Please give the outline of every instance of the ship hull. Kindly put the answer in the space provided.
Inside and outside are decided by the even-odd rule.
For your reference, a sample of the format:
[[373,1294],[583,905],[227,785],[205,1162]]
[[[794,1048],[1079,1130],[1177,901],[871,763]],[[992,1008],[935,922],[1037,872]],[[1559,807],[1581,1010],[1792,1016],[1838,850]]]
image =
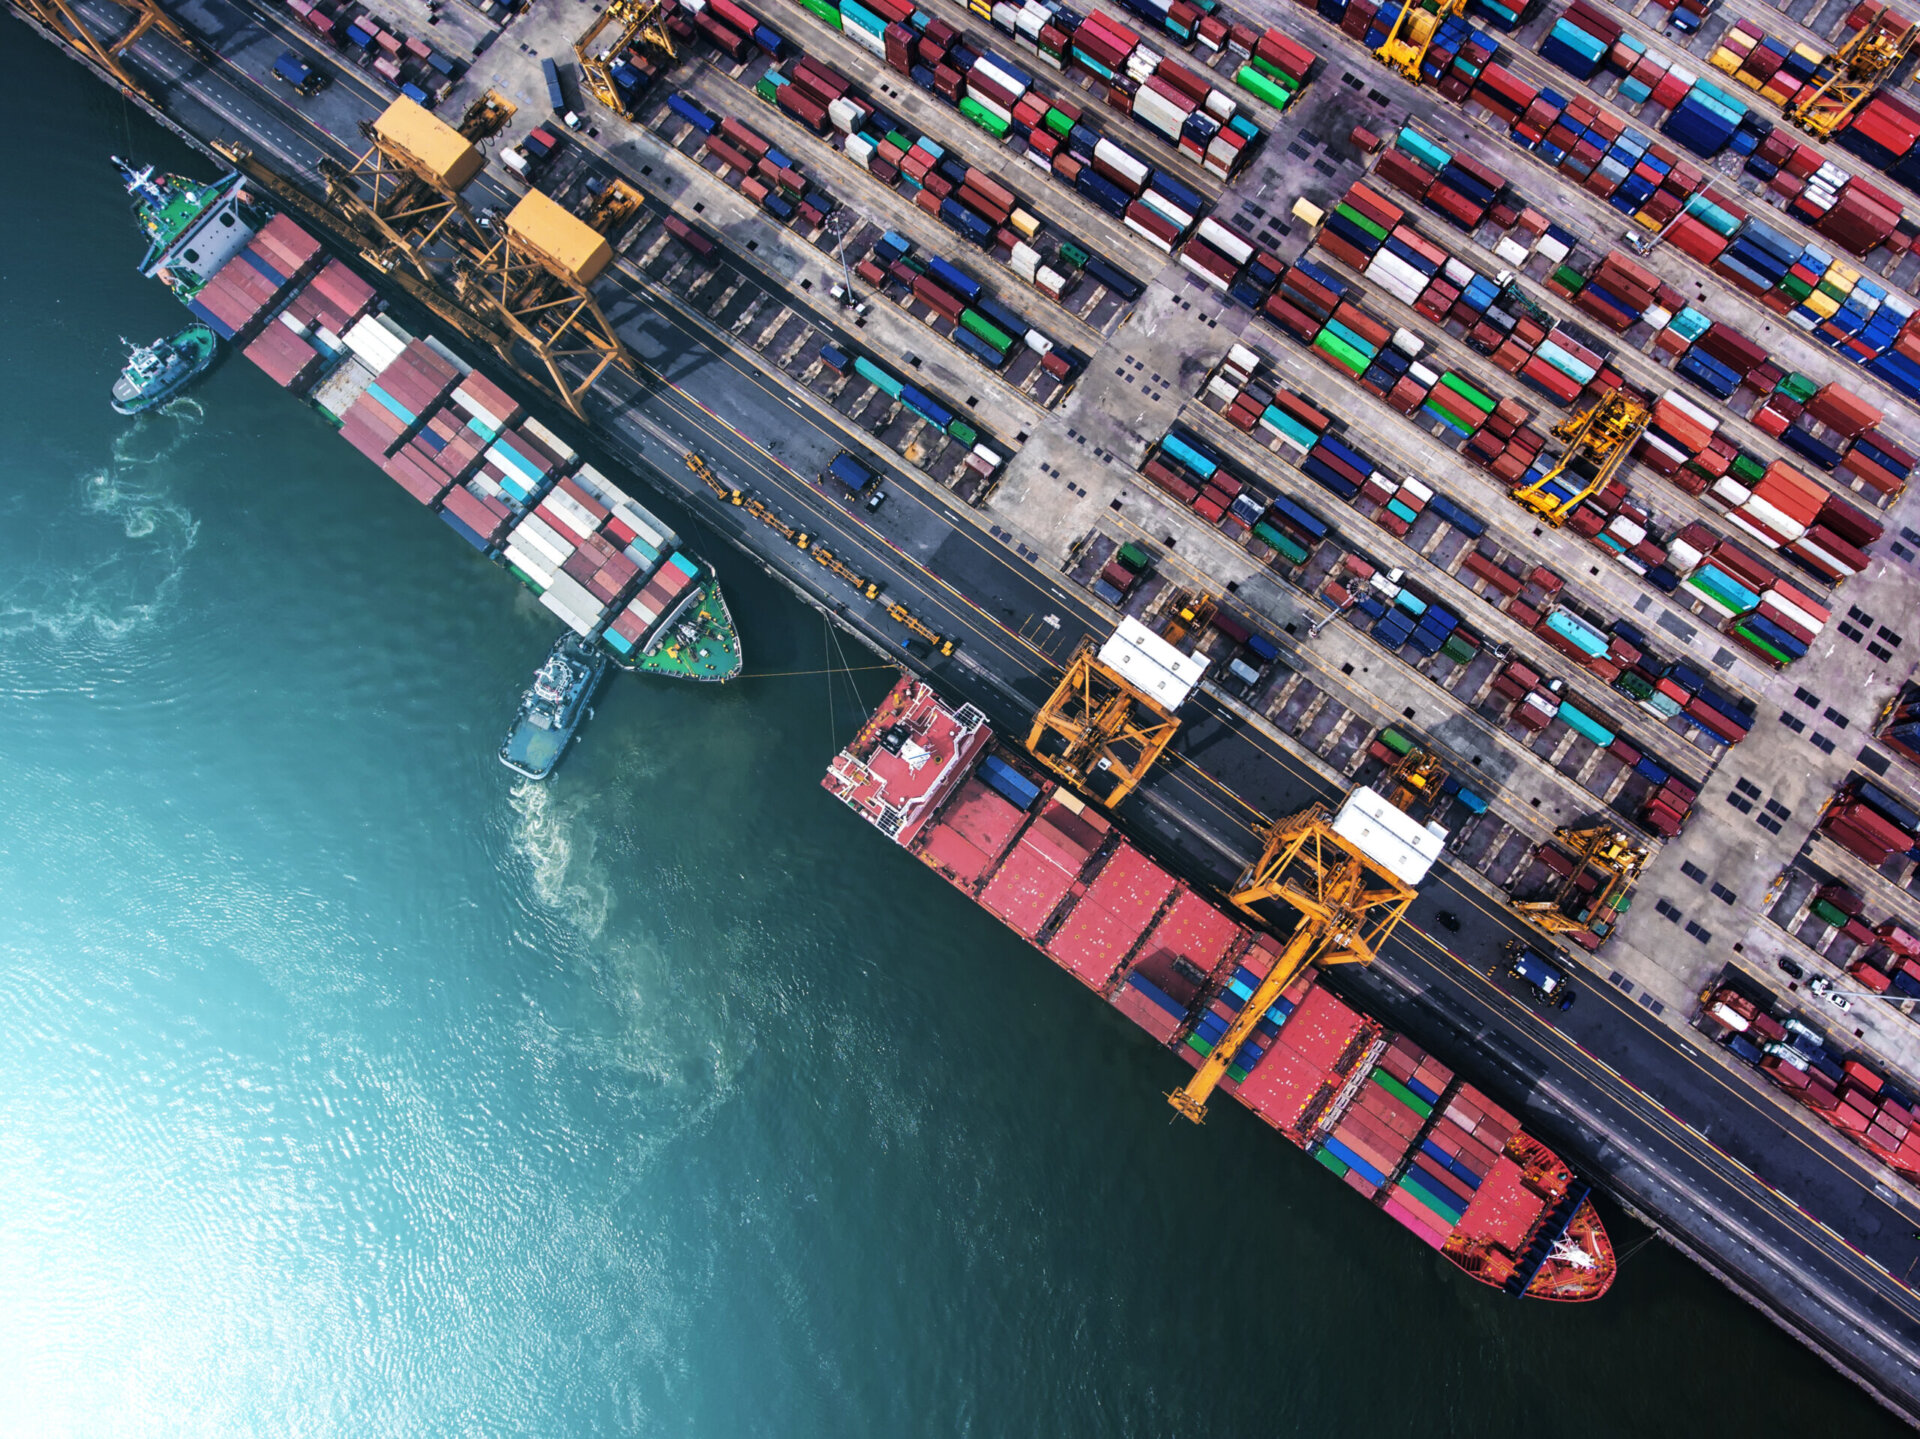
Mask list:
[[[1190,1065],[1197,1067],[1271,967],[1280,945],[1198,894],[1132,846],[1107,817],[1054,784],[1019,751],[997,743],[977,710],[947,707],[924,683],[905,677],[831,766],[822,785]],[[1219,1086],[1422,1242],[1474,1279],[1512,1295],[1576,1302],[1598,1298],[1612,1281],[1616,1260],[1587,1189],[1561,1160],[1489,1097],[1408,1040],[1330,992],[1309,966],[1256,1025]]]

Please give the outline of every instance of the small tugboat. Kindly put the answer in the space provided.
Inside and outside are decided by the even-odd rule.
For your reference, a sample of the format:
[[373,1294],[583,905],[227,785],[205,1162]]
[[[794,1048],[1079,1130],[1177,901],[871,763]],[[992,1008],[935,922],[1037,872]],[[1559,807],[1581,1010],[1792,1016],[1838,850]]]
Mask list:
[[218,340],[211,328],[196,322],[170,338],[159,339],[145,346],[131,345],[128,361],[112,388],[112,408],[124,416],[137,415],[172,398],[211,364],[217,354]]
[[561,636],[522,698],[519,713],[500,750],[499,758],[506,767],[529,778],[544,779],[554,771],[582,721],[590,714],[589,705],[610,663],[607,656],[570,633]]

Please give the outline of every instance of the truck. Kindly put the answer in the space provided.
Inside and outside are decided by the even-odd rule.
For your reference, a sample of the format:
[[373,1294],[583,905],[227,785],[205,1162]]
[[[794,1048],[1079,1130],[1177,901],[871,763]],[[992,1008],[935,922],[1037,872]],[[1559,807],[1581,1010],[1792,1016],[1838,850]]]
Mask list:
[[1509,965],[1508,973],[1528,986],[1537,1001],[1561,1011],[1571,1009],[1576,996],[1567,972],[1545,956],[1529,947],[1516,942],[1510,944],[1508,950]]
[[842,451],[829,465],[828,474],[856,495],[862,494],[877,480],[874,472],[848,452]]
[[271,73],[275,79],[289,86],[302,96],[313,96],[330,84],[331,76],[304,60],[293,49],[282,51],[274,62]]

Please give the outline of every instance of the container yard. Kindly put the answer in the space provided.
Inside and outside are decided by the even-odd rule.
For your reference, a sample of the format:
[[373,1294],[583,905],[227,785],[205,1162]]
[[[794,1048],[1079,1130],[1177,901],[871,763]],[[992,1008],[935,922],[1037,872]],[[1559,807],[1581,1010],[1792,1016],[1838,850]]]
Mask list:
[[[675,372],[681,428],[645,446],[722,454],[781,504],[755,509],[724,471],[668,477],[758,523],[731,533],[891,657],[937,666],[941,691],[905,680],[829,772],[828,788],[1191,1065],[1183,1113],[1222,1087],[1424,1242],[1493,1286],[1582,1298],[1607,1243],[1580,1181],[1523,1127],[1510,1073],[1473,1082],[1367,1014],[1355,975],[1287,956],[1309,925],[1283,906],[1228,907],[1313,782],[1329,826],[1365,791],[1445,832],[1429,860],[1453,910],[1565,968],[1586,1003],[1543,1016],[1508,988],[1490,1028],[1549,1044],[1548,1085],[1596,1083],[1584,1050],[1634,1058],[1621,1073],[1694,1127],[1680,1174],[1730,1125],[1747,1171],[1806,1184],[1854,1247],[1919,1224],[1920,1189],[1899,1165],[1920,971],[1910,852],[1920,840],[1920,716],[1900,619],[1920,598],[1920,532],[1907,491],[1920,441],[1920,284],[1906,21],[1874,6],[1833,7],[1823,36],[1774,11],[1573,5],[1159,7],[684,1],[576,17],[524,15],[426,100],[447,116],[489,92],[519,103],[490,159],[447,191],[476,210],[549,197],[569,215],[601,214],[617,182],[641,193],[587,281],[631,334],[651,309],[730,360],[716,385]],[[405,489],[506,563],[562,621],[628,664],[706,593],[669,532],[446,346],[400,331],[307,225],[261,243],[310,279],[282,291],[244,262],[203,303],[276,382],[306,392]],[[1749,1028],[1807,1023],[1824,1047],[1756,1057],[1699,1021],[1727,987]],[[382,70],[298,100],[344,134],[393,90]],[[1769,1311],[1834,1356],[1828,1313],[1778,1274],[1753,1281]],[[763,383],[828,442],[815,462],[728,390]],[[1418,904],[1377,964],[1415,966],[1410,991],[1443,988],[1408,950],[1452,943]],[[1879,1305],[1905,1316],[1911,1292],[1821,1250]],[[555,71],[583,108],[549,120],[541,55],[574,55]],[[1178,688],[1102,654],[1122,626]],[[1618,1134],[1563,1110],[1557,1131],[1603,1147]],[[264,0],[253,10],[283,37],[308,18]],[[613,432],[625,419],[580,384],[581,408]],[[1753,1261],[1691,1233],[1724,1274]]]

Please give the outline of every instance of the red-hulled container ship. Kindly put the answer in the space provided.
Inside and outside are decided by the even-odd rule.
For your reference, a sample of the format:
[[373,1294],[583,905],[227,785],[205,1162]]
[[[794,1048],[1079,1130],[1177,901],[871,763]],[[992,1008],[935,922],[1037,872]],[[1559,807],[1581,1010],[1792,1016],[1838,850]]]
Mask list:
[[[1107,817],[1049,779],[995,737],[978,708],[948,705],[928,684],[905,675],[833,763],[822,784],[884,833],[991,912],[1195,1068],[1251,996],[1281,950],[1274,938],[1228,915],[1132,845]],[[1498,1104],[1409,1041],[1335,995],[1309,966],[1291,983],[1239,1050],[1221,1087],[1422,1241],[1476,1279],[1510,1294],[1569,1302],[1596,1299],[1610,1286],[1617,1262],[1586,1184]]]

